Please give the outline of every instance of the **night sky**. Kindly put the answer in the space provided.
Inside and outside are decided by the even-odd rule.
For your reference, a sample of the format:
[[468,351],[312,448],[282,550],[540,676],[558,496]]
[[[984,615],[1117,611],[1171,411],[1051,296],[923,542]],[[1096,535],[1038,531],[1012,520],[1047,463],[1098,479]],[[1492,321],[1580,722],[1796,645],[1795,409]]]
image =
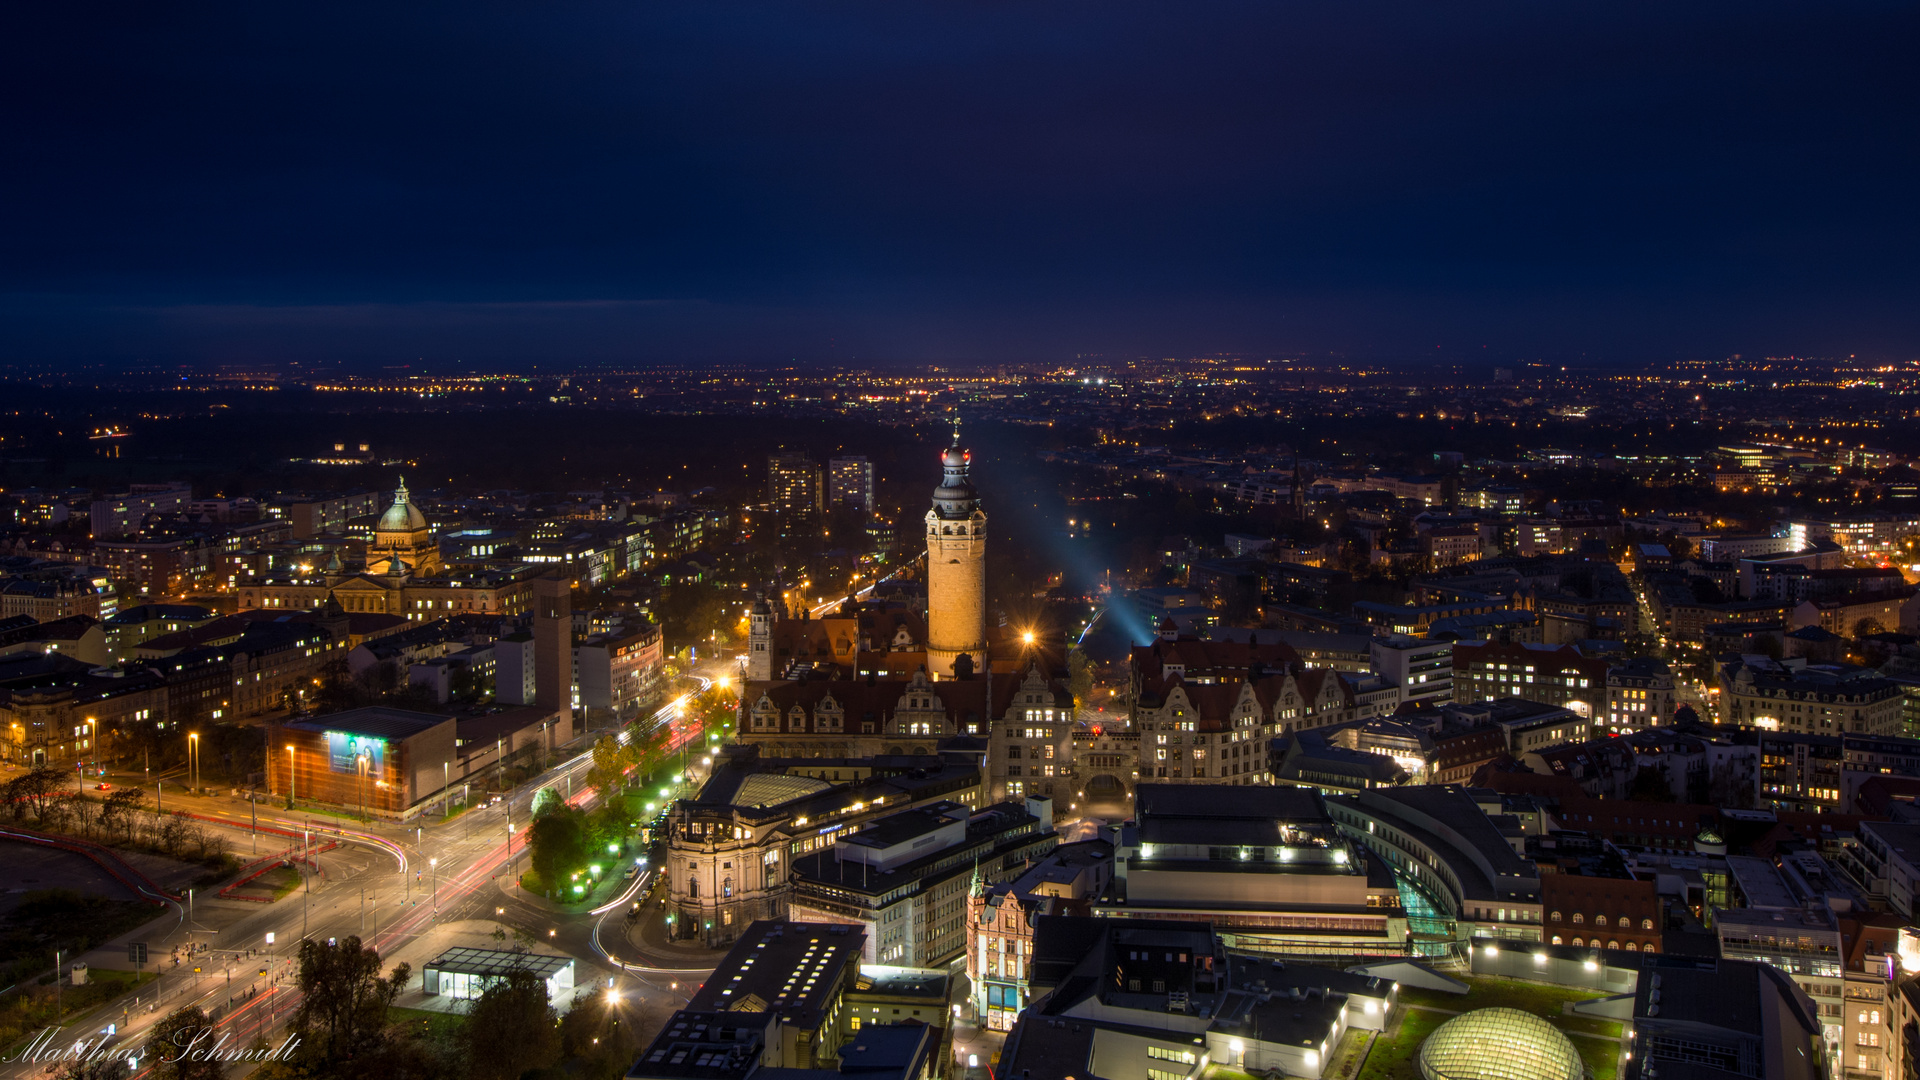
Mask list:
[[1919,356],[1920,6],[1910,3],[1154,3],[560,3],[94,4],[13,3],[0,16],[0,363],[325,361],[441,367],[711,361],[1014,361],[1224,352],[1471,361],[1540,357],[1613,364],[1730,353]]

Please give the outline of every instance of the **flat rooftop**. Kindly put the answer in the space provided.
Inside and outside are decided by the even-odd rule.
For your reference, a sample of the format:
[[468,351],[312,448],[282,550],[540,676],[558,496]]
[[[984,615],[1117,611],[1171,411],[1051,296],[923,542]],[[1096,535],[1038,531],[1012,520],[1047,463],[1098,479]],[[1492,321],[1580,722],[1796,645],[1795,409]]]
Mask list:
[[687,1005],[690,1010],[735,1010],[746,1008],[777,1013],[783,1021],[810,1024],[837,994],[844,967],[858,964],[866,938],[865,932],[848,925],[764,920],[751,924]]
[[574,964],[574,958],[554,955],[461,947],[455,947],[424,966],[437,971],[479,976],[502,977],[513,970],[526,969],[545,979]]
[[943,801],[928,806],[898,811],[868,823],[858,831],[839,838],[838,843],[873,848],[888,848],[934,832],[968,816],[965,806],[949,801]]
[[1199,784],[1141,784],[1136,793],[1136,816],[1142,820],[1152,817],[1220,820],[1305,821],[1324,822],[1330,820],[1318,792],[1308,788],[1290,787],[1247,787],[1224,790],[1216,786]]
[[450,716],[377,706],[371,706],[331,714],[288,721],[281,726],[290,729],[317,733],[340,732],[392,740],[404,740],[454,720]]

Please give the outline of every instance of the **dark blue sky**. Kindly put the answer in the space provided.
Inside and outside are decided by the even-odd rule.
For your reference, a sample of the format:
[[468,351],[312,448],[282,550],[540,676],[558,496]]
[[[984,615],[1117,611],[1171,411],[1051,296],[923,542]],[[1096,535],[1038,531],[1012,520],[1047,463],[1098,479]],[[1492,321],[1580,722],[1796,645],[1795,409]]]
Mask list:
[[1920,5],[1902,4],[1448,3],[708,3],[88,4],[13,4],[1,15],[0,362],[303,360],[496,365],[723,359],[999,360],[1333,350],[1372,357],[1647,359],[1737,353],[1920,355],[1920,168]]

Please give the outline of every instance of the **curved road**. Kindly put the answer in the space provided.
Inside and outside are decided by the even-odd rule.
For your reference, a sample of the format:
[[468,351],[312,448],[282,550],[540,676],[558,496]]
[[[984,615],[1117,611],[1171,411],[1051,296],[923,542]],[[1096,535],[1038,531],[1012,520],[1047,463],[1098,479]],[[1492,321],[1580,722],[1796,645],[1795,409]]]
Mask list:
[[[64,1047],[81,1038],[97,1038],[112,1023],[117,1044],[136,1048],[153,1022],[190,1003],[217,1015],[217,1031],[242,1047],[258,1035],[273,1038],[299,1003],[291,957],[300,939],[360,936],[387,958],[442,923],[475,920],[503,923],[559,952],[620,972],[646,994],[683,999],[711,968],[685,968],[647,956],[626,940],[623,911],[652,884],[652,869],[643,870],[617,898],[588,914],[557,913],[543,901],[521,893],[510,874],[523,849],[521,837],[536,792],[555,786],[583,809],[596,804],[599,794],[583,782],[592,762],[591,743],[602,731],[576,741],[586,749],[521,785],[494,806],[476,807],[448,821],[425,820],[405,828],[292,813],[222,796],[168,799],[169,810],[188,804],[195,817],[238,836],[237,852],[258,846],[261,856],[305,842],[337,841],[341,846],[314,857],[319,870],[296,895],[263,905],[189,898],[173,904],[170,914],[131,936],[149,942],[149,970],[159,969],[163,977],[69,1024],[52,1046]],[[641,736],[675,719],[692,692],[676,698],[630,729]],[[37,1076],[50,1071],[47,1063],[14,1062],[0,1066],[0,1076]],[[680,731],[670,749],[679,749],[703,733],[695,726]],[[253,813],[260,829],[288,830],[295,839],[252,830]],[[695,675],[705,690],[712,680]]]

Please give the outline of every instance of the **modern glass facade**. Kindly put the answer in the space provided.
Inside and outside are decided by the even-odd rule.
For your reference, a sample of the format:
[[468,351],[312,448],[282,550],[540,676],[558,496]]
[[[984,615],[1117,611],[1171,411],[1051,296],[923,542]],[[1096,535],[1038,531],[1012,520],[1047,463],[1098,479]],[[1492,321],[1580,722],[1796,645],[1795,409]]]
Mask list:
[[461,947],[452,949],[427,964],[423,973],[423,991],[463,1000],[480,997],[489,986],[517,968],[529,970],[545,982],[549,1001],[554,1000],[574,987],[574,961],[568,957]]

